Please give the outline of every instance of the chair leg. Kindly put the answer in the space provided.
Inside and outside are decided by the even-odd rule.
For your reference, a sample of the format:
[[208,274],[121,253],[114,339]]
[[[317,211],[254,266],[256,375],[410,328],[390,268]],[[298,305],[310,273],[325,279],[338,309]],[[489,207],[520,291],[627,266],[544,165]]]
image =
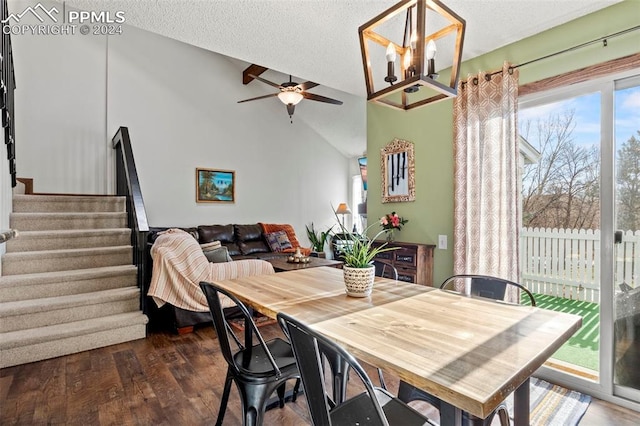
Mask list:
[[216,426],[220,426],[222,425],[230,393],[232,383],[233,379],[231,375],[227,371],[227,376],[226,376],[224,388],[219,409],[218,416],[216,423]]
[[384,379],[383,372],[379,367],[377,370],[379,378],[380,386],[382,389],[387,390],[387,388],[386,383]]
[[510,420],[509,414],[507,409],[506,406],[502,405],[497,409],[498,418],[499,416],[501,426],[510,426],[511,423]]
[[296,402],[301,382],[301,380],[302,379],[298,378],[295,383],[291,400],[292,402]]
[[262,425],[262,420],[264,415],[265,405],[268,398],[275,390],[280,397],[280,389],[284,389],[283,383],[276,387],[273,383],[269,384],[265,384],[245,386],[240,389],[243,408],[243,426],[258,426]]
[[285,404],[285,396],[286,386],[286,382],[283,382],[277,389],[277,393],[279,401],[279,408],[283,408]]

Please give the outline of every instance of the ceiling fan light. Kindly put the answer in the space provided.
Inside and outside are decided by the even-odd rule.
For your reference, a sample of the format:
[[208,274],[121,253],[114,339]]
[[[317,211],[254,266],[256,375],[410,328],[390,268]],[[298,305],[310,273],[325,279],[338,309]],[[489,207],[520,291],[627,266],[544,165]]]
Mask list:
[[280,100],[286,105],[296,105],[303,99],[303,95],[301,93],[292,91],[285,91],[281,92],[277,95]]

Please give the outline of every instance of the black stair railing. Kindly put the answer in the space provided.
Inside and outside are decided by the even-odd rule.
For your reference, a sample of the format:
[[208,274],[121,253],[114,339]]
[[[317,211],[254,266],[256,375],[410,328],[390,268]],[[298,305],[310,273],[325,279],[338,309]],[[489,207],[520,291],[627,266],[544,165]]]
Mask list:
[[0,110],[2,126],[4,130],[4,141],[7,146],[7,158],[9,162],[9,169],[12,187],[17,185],[16,173],[15,140],[14,99],[14,91],[16,87],[10,31],[5,31],[5,27],[9,27],[8,14],[9,14],[7,0],[0,0],[0,13],[2,24],[0,55]]
[[131,230],[131,242],[134,249],[133,262],[137,267],[137,282],[141,292],[140,306],[142,311],[146,313],[145,278],[147,263],[147,237],[149,230],[146,213],[130,141],[128,127],[120,127],[113,138],[112,143],[113,148],[116,152],[116,195],[126,197],[126,206],[128,225]]

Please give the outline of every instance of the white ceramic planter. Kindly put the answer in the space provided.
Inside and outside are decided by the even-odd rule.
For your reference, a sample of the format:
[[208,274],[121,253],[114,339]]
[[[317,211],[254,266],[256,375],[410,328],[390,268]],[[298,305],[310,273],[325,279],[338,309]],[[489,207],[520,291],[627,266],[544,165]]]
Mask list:
[[371,294],[375,277],[375,267],[373,265],[367,268],[356,268],[345,266],[343,266],[343,272],[346,292],[348,296],[357,297],[366,297]]

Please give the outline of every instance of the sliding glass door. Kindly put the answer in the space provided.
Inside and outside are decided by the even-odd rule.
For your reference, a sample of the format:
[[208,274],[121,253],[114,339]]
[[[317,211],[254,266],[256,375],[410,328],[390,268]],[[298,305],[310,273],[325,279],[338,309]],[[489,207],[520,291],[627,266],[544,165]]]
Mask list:
[[521,152],[529,154],[523,165],[522,188],[523,223],[521,235],[521,282],[534,293],[538,306],[547,309],[573,313],[584,317],[581,329],[554,354],[547,364],[563,372],[593,381],[599,381],[600,333],[599,313],[601,286],[599,273],[601,244],[600,237],[600,137],[601,95],[599,91],[581,92],[575,95],[568,94],[558,98],[545,98],[543,103],[529,106],[521,105],[518,116]]
[[521,282],[536,294],[539,306],[583,315],[583,328],[536,373],[541,377],[638,410],[640,400],[640,75],[635,71],[530,96],[520,100],[518,120],[521,146],[523,225],[521,237]]

